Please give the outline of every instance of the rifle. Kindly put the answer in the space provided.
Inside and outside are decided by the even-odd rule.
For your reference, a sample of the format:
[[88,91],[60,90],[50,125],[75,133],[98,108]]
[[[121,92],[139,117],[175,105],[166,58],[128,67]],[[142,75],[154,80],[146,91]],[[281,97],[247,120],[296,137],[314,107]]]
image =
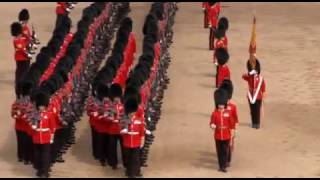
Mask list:
[[37,45],[41,44],[40,43],[39,39],[38,39],[36,34],[35,31],[33,24],[32,25],[32,40],[33,44]]

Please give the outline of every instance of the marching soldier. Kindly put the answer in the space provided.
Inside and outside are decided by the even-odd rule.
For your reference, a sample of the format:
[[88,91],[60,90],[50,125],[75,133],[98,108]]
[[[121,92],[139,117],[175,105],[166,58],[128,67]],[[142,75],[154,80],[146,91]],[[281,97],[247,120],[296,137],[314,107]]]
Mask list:
[[22,28],[21,24],[19,22],[15,22],[11,24],[11,34],[14,38],[13,42],[15,50],[16,71],[15,74],[15,81],[16,91],[17,89],[17,84],[28,70],[30,65],[31,53],[30,55],[27,51],[28,42],[27,38],[23,36],[22,31],[23,31]]
[[215,109],[212,113],[211,117],[210,126],[214,131],[214,136],[216,144],[216,149],[218,157],[219,167],[219,171],[223,172],[227,172],[226,167],[227,169],[228,163],[228,158],[230,150],[229,151],[230,145],[230,140],[232,136],[233,138],[234,128],[234,122],[232,118],[231,117],[230,113],[227,109],[228,94],[225,90],[221,89],[217,89],[214,94],[215,105]]
[[138,111],[138,102],[135,98],[131,98],[126,101],[125,106],[125,115],[129,118],[128,131],[124,133],[122,133],[123,144],[125,151],[125,155],[124,157],[127,164],[126,167],[126,174],[129,178],[142,177],[141,170],[140,153],[140,149],[143,145],[145,129],[144,128],[144,122],[141,121],[141,119],[137,113]]
[[232,120],[235,124],[233,137],[231,138],[230,142],[230,146],[228,156],[228,162],[227,167],[229,167],[231,162],[232,154],[232,153],[234,149],[234,141],[237,130],[238,125],[239,121],[238,122],[237,106],[233,100],[232,102],[233,86],[232,81],[228,79],[225,79],[220,87],[220,88],[225,90],[228,94],[228,98],[227,109],[230,113]]
[[208,13],[208,21],[210,30],[209,43],[209,50],[214,50],[215,47],[214,46],[215,33],[217,28],[218,23],[218,19],[220,11],[220,3],[218,2],[209,2]]
[[35,166],[37,170],[36,174],[38,177],[47,178],[49,177],[49,169],[51,160],[50,155],[50,146],[53,142],[54,134],[54,118],[52,112],[48,111],[47,106],[48,108],[49,102],[49,95],[44,91],[40,91],[35,93],[34,97],[35,105],[37,109],[35,113],[34,118],[35,123],[33,126],[33,132],[32,137],[34,145],[34,150]]
[[57,2],[56,10],[57,20],[56,18],[56,23],[55,27],[60,27],[60,24],[63,18],[63,17],[68,15],[68,11],[66,11],[70,9],[67,9],[67,2]]
[[218,64],[218,68],[216,76],[216,88],[220,88],[219,87],[224,79],[229,79],[231,78],[230,73],[229,67],[228,67],[227,63],[229,59],[229,55],[226,49],[224,48],[219,48],[218,50],[217,48],[215,55],[217,59]]

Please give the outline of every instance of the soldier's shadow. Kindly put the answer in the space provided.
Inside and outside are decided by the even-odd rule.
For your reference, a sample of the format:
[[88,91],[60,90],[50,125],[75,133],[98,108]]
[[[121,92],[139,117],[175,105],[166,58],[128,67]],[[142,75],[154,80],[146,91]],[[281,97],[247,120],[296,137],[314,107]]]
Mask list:
[[218,163],[217,156],[215,152],[203,151],[202,152],[198,152],[199,157],[192,165],[197,168],[204,168],[212,170],[213,169],[218,168]]
[[13,177],[35,177],[35,171],[32,166],[33,165],[25,165],[22,163],[17,161],[17,149],[16,142],[15,131],[10,131],[8,134],[5,142],[0,150],[0,161],[6,163],[5,167],[6,166],[8,166],[11,173],[9,174],[14,174],[15,176]]

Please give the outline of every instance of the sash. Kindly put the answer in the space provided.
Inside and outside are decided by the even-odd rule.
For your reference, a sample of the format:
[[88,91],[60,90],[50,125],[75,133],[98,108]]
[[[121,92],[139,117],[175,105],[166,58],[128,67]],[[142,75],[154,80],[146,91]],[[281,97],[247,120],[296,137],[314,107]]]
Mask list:
[[257,97],[262,85],[263,79],[260,75],[259,83],[256,91],[253,97],[252,96],[249,90],[248,93],[248,97],[251,104],[254,104],[256,101]]

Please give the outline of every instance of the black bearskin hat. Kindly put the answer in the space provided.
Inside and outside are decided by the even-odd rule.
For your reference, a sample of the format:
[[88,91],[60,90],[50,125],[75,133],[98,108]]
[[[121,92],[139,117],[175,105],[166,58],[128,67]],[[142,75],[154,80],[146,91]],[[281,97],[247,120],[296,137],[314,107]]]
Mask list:
[[218,29],[221,30],[225,31],[228,30],[229,26],[229,22],[227,18],[225,17],[221,17],[219,20],[218,25]]
[[19,22],[15,22],[11,24],[11,35],[13,36],[17,36],[21,34],[22,34],[22,26]]
[[36,107],[39,108],[41,106],[45,106],[46,108],[49,104],[50,98],[49,94],[45,91],[37,90],[39,91],[36,91],[33,95],[33,99],[35,102]]
[[218,48],[215,53],[219,65],[223,65],[227,63],[229,59],[229,55],[226,49],[224,48]]
[[30,17],[29,13],[27,9],[22,9],[19,13],[18,20],[21,21],[28,21]]
[[112,98],[120,97],[121,99],[122,95],[122,86],[121,88],[120,84],[116,83],[113,83],[110,88],[110,94]]
[[46,89],[48,94],[50,95],[54,94],[57,89],[57,85],[52,79],[48,79],[50,80],[47,80],[43,82],[42,83],[40,88],[42,89]]
[[214,92],[214,99],[216,108],[218,108],[218,105],[223,105],[227,106],[228,98],[228,93],[223,89],[220,88],[218,89]]
[[62,67],[63,68],[60,68],[57,72],[62,78],[64,83],[66,83],[68,81],[69,77],[68,78],[68,73],[67,69],[66,69]]
[[131,18],[129,17],[127,17],[123,19],[121,23],[121,27],[125,27],[129,32],[131,32],[133,27],[133,22]]
[[233,91],[233,84],[231,80],[227,79],[223,80],[223,81],[220,87],[218,88],[224,89],[228,94],[228,99],[232,99]]
[[225,30],[219,29],[217,29],[215,34],[215,38],[220,39],[224,37],[225,37]]
[[18,84],[21,84],[19,85],[20,87],[20,92],[22,96],[28,96],[30,95],[33,88],[34,83],[33,85],[32,81],[26,80],[27,81],[22,81]]
[[127,114],[127,115],[131,113],[136,112],[138,110],[138,106],[139,106],[138,102],[136,98],[130,98],[125,102],[124,106],[125,110],[125,114]]
[[256,59],[256,67],[254,68],[252,68],[249,59],[247,62],[247,67],[248,73],[254,69],[256,70],[259,75],[261,72],[261,68],[260,63],[258,59]]

